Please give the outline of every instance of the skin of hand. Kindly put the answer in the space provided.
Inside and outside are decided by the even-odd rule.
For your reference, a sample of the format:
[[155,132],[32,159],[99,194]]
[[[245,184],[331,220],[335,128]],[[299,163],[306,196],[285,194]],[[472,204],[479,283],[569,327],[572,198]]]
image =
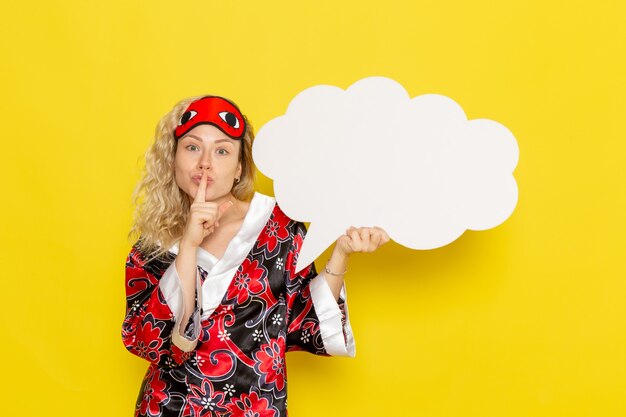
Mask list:
[[332,273],[341,275],[332,275],[324,273],[324,277],[336,300],[338,300],[343,283],[343,271],[346,270],[349,257],[352,253],[359,252],[366,253],[375,251],[381,246],[390,240],[389,236],[381,227],[362,227],[360,228],[350,227],[344,235],[340,236],[337,240],[331,256],[326,266]]
[[351,227],[346,231],[346,234],[339,237],[336,244],[336,248],[343,254],[348,255],[355,252],[372,252],[379,248],[383,244],[387,243],[390,239],[388,235],[382,228],[378,227],[368,228],[370,227],[363,227],[359,228]]

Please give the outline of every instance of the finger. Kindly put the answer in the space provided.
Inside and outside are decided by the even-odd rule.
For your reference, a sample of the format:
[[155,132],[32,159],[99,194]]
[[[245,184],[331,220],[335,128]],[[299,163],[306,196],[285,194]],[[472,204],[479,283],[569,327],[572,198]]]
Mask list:
[[190,209],[192,213],[196,213],[195,212],[199,213],[217,215],[217,210],[218,212],[217,205],[214,203],[210,202],[198,203],[200,202],[195,202],[191,205]]
[[205,201],[206,192],[207,176],[205,171],[203,171],[202,174],[198,188],[198,190],[195,197],[194,202],[199,202],[204,203]]
[[219,220],[222,216],[228,209],[234,205],[234,203],[233,202],[229,200],[220,204],[217,209],[215,224],[216,227],[219,227]]
[[367,249],[369,247],[370,243],[370,229],[368,228],[363,227],[358,229],[359,237],[361,238],[362,246],[363,249]]
[[234,206],[234,203],[232,201],[228,200],[220,204],[217,209],[218,213],[217,212],[217,217],[218,219],[229,209],[233,206]]
[[384,243],[386,243],[390,241],[391,240],[390,237],[386,231],[381,229],[383,234]]
[[202,224],[206,223],[210,225],[214,224],[216,220],[216,210],[209,208],[201,208],[196,207],[192,211],[190,215],[191,219],[197,224]]
[[390,239],[389,235],[387,233],[385,230],[377,226],[374,228],[379,231],[380,231],[382,237],[381,240],[381,245],[388,242]]
[[377,249],[380,246],[382,238],[382,233],[378,230],[373,230],[371,237],[369,249],[369,251],[373,251]]
[[203,203],[194,202],[191,207],[191,210],[206,213],[213,213],[214,215],[218,215],[217,214],[218,209],[216,204],[211,202],[207,202]]
[[354,251],[360,251],[361,249],[361,240],[358,233],[357,229],[351,226],[349,236],[351,239],[350,245]]

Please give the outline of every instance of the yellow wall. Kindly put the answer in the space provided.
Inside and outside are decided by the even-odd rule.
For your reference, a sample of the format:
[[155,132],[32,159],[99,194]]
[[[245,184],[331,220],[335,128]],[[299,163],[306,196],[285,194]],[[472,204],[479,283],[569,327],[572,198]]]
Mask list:
[[[577,416],[626,416],[626,288],[623,237],[626,231],[626,147],[625,143],[626,3],[622,1],[352,1],[271,2],[194,1],[6,1],[0,14],[1,97],[2,259],[2,414],[8,416],[130,416],[146,364],[124,350],[119,332],[124,312],[124,260],[131,244],[125,239],[133,215],[130,197],[157,120],[181,97],[205,93],[223,94],[237,101],[257,127],[284,112],[290,99],[304,88],[323,83],[346,87],[364,76],[383,75],[401,82],[411,94],[440,93],[455,99],[471,118],[490,118],[506,125],[518,139],[521,160],[515,173],[521,193],[516,211],[503,225],[486,232],[469,232],[447,247],[427,252],[412,251],[391,243],[374,255],[354,255],[347,275],[351,317],[357,342],[356,359],[324,358],[298,353],[289,357],[289,403],[292,416],[426,416],[430,417]],[[271,182],[261,178],[259,191],[272,193]]]

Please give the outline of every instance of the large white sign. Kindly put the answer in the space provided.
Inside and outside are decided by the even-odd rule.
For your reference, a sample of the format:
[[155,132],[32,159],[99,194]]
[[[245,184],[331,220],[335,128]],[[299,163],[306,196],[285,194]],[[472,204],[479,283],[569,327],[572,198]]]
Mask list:
[[351,226],[378,226],[384,228],[395,242],[412,249],[431,249],[446,245],[459,237],[466,230],[484,230],[497,226],[509,217],[517,204],[518,190],[513,174],[520,153],[512,132],[500,123],[486,119],[468,120],[462,108],[453,100],[443,95],[429,94],[411,98],[401,84],[385,77],[370,77],[358,81],[345,90],[334,86],[318,85],[302,91],[290,103],[285,114],[270,121],[259,129],[253,147],[253,159],[262,173],[274,180],[274,191],[279,207],[293,219],[311,223],[298,259],[297,269],[301,270],[318,256]]

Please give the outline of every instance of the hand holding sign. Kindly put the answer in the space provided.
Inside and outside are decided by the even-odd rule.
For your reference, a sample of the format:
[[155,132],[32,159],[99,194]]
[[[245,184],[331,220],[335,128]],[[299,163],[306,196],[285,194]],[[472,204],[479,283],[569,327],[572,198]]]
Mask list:
[[342,254],[347,255],[357,252],[372,252],[390,240],[388,234],[382,229],[378,227],[371,227],[373,228],[363,227],[359,228],[351,227],[346,232],[337,239],[337,248]]
[[312,222],[298,259],[298,270],[309,264],[351,226],[382,227],[395,242],[414,249],[431,249],[451,243],[466,230],[484,230],[501,224],[513,212],[518,196],[517,184],[512,174],[518,159],[518,148],[514,137],[508,129],[495,121],[484,119],[467,120],[463,109],[450,98],[434,94],[422,95],[411,99],[403,87],[395,81],[382,77],[361,79],[344,91],[337,87],[322,85],[306,89],[292,100],[285,115],[277,117],[261,127],[254,142],[253,157],[260,170],[274,181],[275,196],[283,211],[293,219]]

